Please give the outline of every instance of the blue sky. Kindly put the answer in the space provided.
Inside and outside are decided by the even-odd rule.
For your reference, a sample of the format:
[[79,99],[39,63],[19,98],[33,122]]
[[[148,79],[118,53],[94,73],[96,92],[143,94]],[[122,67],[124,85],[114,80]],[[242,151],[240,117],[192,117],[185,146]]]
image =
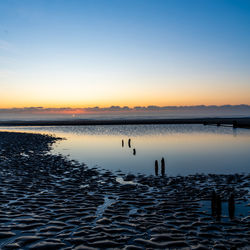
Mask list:
[[1,107],[26,106],[74,106],[141,105],[154,105],[239,104],[243,103],[250,104],[250,1],[212,1],[195,0],[171,1],[150,0],[82,1],[7,1],[0,1],[0,65]]

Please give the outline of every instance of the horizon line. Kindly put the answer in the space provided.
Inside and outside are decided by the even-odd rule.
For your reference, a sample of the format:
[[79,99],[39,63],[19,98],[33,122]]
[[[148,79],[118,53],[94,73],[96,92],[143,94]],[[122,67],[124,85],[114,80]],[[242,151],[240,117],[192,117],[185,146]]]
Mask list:
[[226,104],[224,105],[189,105],[185,106],[181,105],[182,106],[161,106],[153,105],[128,107],[130,106],[114,106],[114,105],[106,107],[101,107],[97,106],[93,107],[82,107],[78,108],[70,107],[58,107],[60,108],[50,107],[35,106],[16,108],[18,107],[8,108],[0,108],[0,113],[34,113],[32,114],[39,113],[79,113],[77,114],[104,112],[122,112],[145,111],[166,111],[177,110],[210,109],[250,109],[250,105],[246,104],[242,104],[234,105]]

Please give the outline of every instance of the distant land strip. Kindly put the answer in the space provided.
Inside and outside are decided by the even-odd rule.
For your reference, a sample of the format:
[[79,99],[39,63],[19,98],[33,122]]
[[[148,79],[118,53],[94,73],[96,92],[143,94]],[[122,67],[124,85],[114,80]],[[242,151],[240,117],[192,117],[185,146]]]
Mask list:
[[246,117],[242,118],[195,118],[185,119],[181,118],[175,119],[127,119],[105,120],[76,119],[64,120],[56,120],[22,121],[15,120],[13,121],[0,121],[0,126],[67,126],[100,125],[129,125],[152,124],[195,124],[214,125],[221,126],[225,125],[228,126],[232,126],[242,128],[250,128],[250,117]]

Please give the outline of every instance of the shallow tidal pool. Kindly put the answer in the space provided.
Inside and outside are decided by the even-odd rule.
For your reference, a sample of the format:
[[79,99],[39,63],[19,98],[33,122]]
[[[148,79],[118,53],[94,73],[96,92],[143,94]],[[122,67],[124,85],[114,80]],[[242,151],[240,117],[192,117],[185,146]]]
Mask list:
[[167,175],[185,175],[199,173],[229,174],[234,173],[250,173],[250,130],[244,129],[234,129],[230,127],[223,127],[196,125],[105,125],[101,126],[56,126],[34,127],[15,127],[1,128],[1,130],[50,133],[67,139],[59,141],[53,146],[53,152],[62,154],[86,164],[90,167],[96,167],[116,171],[120,170],[125,173],[129,173],[155,174],[155,160],[158,160],[160,173],[162,156],[165,160],[165,170]]

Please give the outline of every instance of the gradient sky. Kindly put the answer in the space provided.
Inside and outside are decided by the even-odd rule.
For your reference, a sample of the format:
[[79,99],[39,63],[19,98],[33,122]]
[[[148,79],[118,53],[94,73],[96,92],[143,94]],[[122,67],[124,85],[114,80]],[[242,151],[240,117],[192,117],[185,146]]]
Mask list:
[[0,1],[0,108],[36,106],[53,107],[76,107],[122,105],[134,106],[139,105],[194,105],[203,104],[207,105],[238,104],[250,104],[250,1],[232,0],[175,0],[92,0],[86,1],[24,0]]

